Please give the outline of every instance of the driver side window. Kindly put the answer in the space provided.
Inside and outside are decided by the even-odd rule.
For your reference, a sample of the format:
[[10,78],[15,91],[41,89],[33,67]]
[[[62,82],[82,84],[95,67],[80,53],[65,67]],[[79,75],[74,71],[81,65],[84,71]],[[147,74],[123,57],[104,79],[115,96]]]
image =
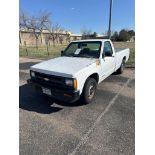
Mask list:
[[108,57],[113,55],[113,53],[111,45],[109,41],[106,41],[104,44],[104,48],[103,52],[104,56]]

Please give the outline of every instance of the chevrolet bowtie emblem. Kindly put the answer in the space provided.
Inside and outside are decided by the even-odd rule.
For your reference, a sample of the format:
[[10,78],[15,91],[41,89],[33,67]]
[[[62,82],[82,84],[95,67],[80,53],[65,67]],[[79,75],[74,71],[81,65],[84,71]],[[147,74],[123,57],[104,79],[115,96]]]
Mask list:
[[48,78],[44,78],[45,81],[49,81],[49,79]]

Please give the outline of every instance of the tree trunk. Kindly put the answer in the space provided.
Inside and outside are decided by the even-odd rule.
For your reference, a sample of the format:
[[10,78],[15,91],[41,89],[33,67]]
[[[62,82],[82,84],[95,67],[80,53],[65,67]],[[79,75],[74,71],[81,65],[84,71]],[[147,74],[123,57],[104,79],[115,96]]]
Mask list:
[[55,39],[53,39],[53,47],[55,47]]
[[49,57],[49,51],[48,44],[46,45],[47,47],[47,53]]
[[41,41],[41,45],[42,43],[42,32],[40,35]]
[[25,48],[27,56],[28,56],[28,52],[27,48],[26,41],[24,41]]
[[36,48],[38,51],[38,38],[36,38]]

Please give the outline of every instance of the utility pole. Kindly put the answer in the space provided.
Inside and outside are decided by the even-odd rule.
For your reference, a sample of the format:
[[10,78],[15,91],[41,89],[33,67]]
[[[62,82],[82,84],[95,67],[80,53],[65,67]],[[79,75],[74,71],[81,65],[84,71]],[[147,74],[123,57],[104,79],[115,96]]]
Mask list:
[[110,0],[110,4],[109,17],[109,22],[108,35],[109,40],[111,37],[111,25],[112,11],[112,6],[113,0]]

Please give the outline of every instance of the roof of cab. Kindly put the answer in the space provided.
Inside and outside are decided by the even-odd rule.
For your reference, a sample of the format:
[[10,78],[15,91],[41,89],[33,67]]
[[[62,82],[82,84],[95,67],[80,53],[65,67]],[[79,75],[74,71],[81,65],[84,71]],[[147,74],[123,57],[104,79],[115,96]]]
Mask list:
[[102,41],[100,42],[106,41],[110,41],[110,39],[87,39],[85,40],[81,40],[71,41],[74,42],[81,42],[94,41]]

